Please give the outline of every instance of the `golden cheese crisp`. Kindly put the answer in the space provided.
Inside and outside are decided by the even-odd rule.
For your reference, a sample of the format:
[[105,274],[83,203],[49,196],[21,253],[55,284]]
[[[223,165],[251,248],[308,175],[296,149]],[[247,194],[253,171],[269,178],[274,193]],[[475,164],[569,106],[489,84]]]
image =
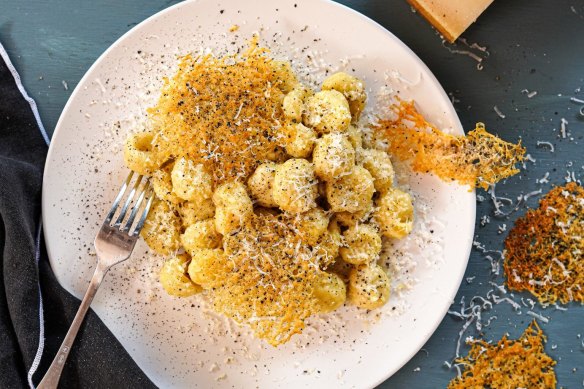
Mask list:
[[544,344],[546,338],[535,320],[527,328],[518,340],[509,340],[506,335],[495,344],[480,339],[470,341],[471,348],[467,356],[458,359],[454,362],[463,365],[462,375],[452,380],[448,385],[448,389],[486,388],[498,389],[515,388],[539,388],[544,389],[556,387],[556,377],[553,367],[556,363],[544,350]]
[[517,220],[505,241],[505,258],[504,267],[507,284],[510,290],[529,291],[543,304],[552,304],[558,301],[564,304],[574,301],[584,303],[584,188],[576,183],[572,182],[564,186],[554,188],[541,199],[539,208],[529,210],[524,217]]
[[523,160],[525,150],[520,143],[516,144],[509,143],[487,132],[482,123],[478,123],[475,129],[471,131],[465,136],[457,136],[444,133],[428,122],[416,109],[413,102],[401,101],[391,107],[396,115],[394,119],[381,120],[374,128],[376,135],[386,141],[389,153],[394,157],[403,161],[409,161],[414,171],[425,173],[432,173],[445,181],[457,181],[461,184],[487,189],[491,185],[520,171],[514,166]]

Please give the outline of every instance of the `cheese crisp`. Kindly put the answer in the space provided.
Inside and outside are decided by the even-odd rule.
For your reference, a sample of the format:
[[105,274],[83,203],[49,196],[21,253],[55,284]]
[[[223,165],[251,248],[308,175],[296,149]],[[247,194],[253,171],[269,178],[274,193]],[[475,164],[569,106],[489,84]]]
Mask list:
[[[362,131],[357,122],[366,102],[365,86],[361,80],[344,73],[336,73],[325,79],[319,92],[298,81],[289,62],[275,60],[253,40],[249,50],[240,55],[218,58],[210,55],[198,57],[187,55],[180,60],[176,74],[165,81],[158,103],[148,110],[150,127],[128,137],[124,154],[126,165],[136,172],[150,176],[156,199],[141,235],[152,250],[166,257],[160,276],[161,285],[171,295],[185,297],[202,292],[210,296],[214,309],[239,323],[250,326],[258,336],[276,347],[303,330],[305,319],[315,314],[333,311],[347,302],[366,309],[381,308],[389,299],[390,281],[386,271],[378,265],[382,238],[400,239],[410,233],[413,226],[412,196],[394,186],[394,170],[389,156],[385,151],[363,147]],[[332,270],[348,267],[350,271],[342,276]]]
[[541,199],[539,208],[528,210],[525,216],[517,220],[505,241],[505,258],[504,267],[508,289],[519,291],[526,290],[533,294],[543,304],[553,304],[557,302],[567,304],[574,301],[584,303],[584,241],[582,237],[584,233],[584,188],[573,181],[563,186],[554,188]]
[[374,127],[377,138],[383,143],[387,143],[389,153],[398,159],[410,162],[414,171],[425,173],[431,172],[445,181],[457,181],[461,184],[466,184],[472,188],[479,187],[485,189],[501,180],[514,175],[520,171],[514,166],[523,160],[525,150],[520,143],[516,144],[507,142],[487,132],[482,123],[478,123],[475,129],[471,131],[465,136],[456,136],[444,133],[428,122],[416,109],[413,102],[400,101],[392,107],[396,118],[381,121]]
[[462,375],[452,380],[446,388],[450,389],[475,388],[491,388],[495,389],[512,388],[555,388],[557,382],[554,367],[556,363],[550,356],[545,353],[544,344],[546,338],[534,319],[518,340],[509,340],[506,334],[495,344],[481,339],[468,341],[471,346],[468,356],[457,359],[456,362],[463,366]]

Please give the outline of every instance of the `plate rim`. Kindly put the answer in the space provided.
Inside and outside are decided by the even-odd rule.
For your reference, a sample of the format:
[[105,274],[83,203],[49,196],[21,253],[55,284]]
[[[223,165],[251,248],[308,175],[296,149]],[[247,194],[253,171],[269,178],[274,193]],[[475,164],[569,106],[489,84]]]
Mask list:
[[[127,40],[138,30],[158,19],[181,8],[190,6],[195,3],[203,3],[211,0],[186,0],[170,6],[151,15],[122,34],[102,53],[98,57],[85,72],[70,95],[60,115],[50,140],[49,148],[47,154],[43,174],[41,210],[49,208],[47,191],[48,179],[51,161],[54,157],[56,146],[53,140],[58,138],[63,131],[65,118],[74,105],[74,101],[94,69],[107,59],[110,53]],[[447,295],[449,303],[441,311],[441,319],[436,321],[432,329],[423,337],[418,338],[412,350],[401,364],[394,365],[392,369],[387,369],[377,378],[369,381],[368,387],[376,387],[387,380],[405,366],[423,347],[434,334],[444,320],[451,305],[459,290],[470,259],[474,234],[476,227],[476,191],[473,187],[469,192],[474,200],[470,202],[469,215],[471,219],[466,221],[470,226],[468,238],[463,242],[465,247],[461,247],[465,253],[466,259],[457,276],[457,287]],[[444,88],[431,70],[417,54],[398,37],[389,30],[376,21],[348,6],[331,0],[311,0],[328,4],[352,15],[371,25],[397,43],[426,73],[430,77],[429,81],[435,84],[442,98],[448,102],[448,109],[455,120],[453,125],[464,132],[461,121]],[[43,228],[43,235],[48,258],[52,269],[55,263],[53,243],[47,238],[47,228]],[[55,272],[55,276],[60,286],[75,297],[77,295],[63,284]],[[45,227],[51,224],[46,220],[46,213],[42,211],[42,222]],[[106,325],[114,337],[119,341],[115,333]],[[138,366],[143,373],[150,379],[145,370]],[[126,350],[129,356],[133,359],[130,353]]]

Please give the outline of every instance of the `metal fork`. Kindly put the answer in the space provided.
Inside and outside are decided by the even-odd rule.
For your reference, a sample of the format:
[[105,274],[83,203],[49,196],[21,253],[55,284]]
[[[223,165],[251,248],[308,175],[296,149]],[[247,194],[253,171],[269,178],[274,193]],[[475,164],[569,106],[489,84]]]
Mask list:
[[[98,260],[96,268],[82,302],[56,356],[37,388],[42,389],[57,388],[62,371],[81,324],[100,285],[109,269],[115,265],[126,260],[130,257],[147,216],[154,197],[149,181],[140,174],[132,186],[131,182],[134,174],[132,171],[126,179],[95,239],[94,243]],[[113,224],[114,217],[125,194],[131,186],[129,194]],[[142,214],[133,228],[134,222],[141,208]],[[142,207],[145,198],[147,198],[146,204]],[[128,210],[130,211],[127,219]],[[133,198],[137,195],[137,199]]]

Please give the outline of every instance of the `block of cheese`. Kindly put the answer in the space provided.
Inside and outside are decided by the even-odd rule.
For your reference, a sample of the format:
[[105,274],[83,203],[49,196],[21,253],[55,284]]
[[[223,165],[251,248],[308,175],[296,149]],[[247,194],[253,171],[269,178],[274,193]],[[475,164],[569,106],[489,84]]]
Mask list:
[[417,10],[435,27],[440,31],[448,41],[453,42],[464,32],[494,0],[408,0],[409,3]]

